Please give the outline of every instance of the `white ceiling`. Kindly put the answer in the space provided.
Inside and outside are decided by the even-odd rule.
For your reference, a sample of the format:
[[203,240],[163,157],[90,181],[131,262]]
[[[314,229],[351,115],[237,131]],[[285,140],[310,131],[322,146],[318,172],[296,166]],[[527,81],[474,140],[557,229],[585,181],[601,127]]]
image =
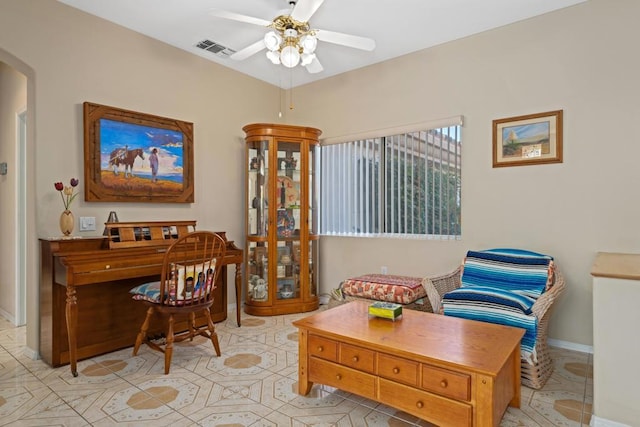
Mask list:
[[474,34],[576,4],[587,0],[325,0],[309,21],[311,27],[371,38],[376,41],[376,48],[369,52],[320,41],[316,53],[325,71],[311,75],[301,66],[291,69],[270,62],[262,51],[242,61],[221,57],[195,47],[198,42],[208,39],[237,51],[261,39],[268,29],[259,26],[211,16],[209,10],[218,9],[255,17],[270,21],[288,8],[288,0],[58,0],[68,5],[105,19],[235,70],[283,88],[294,87]]

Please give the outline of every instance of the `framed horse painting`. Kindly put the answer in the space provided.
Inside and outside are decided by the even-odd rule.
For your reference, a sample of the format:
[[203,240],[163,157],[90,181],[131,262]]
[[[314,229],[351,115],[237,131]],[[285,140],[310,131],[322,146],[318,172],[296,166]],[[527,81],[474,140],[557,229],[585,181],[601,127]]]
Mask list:
[[194,202],[193,139],[193,123],[125,110],[93,103],[85,102],[83,106],[84,123],[85,201],[108,202],[129,202],[190,203]]

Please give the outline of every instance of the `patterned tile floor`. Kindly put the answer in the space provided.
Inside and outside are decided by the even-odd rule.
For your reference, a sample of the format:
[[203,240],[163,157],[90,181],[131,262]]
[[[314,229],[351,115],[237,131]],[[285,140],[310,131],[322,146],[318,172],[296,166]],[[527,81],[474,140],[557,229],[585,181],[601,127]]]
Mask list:
[[[54,369],[41,361],[34,361],[24,356],[25,327],[14,327],[0,316],[0,426],[292,426],[428,426],[432,425],[412,416],[381,404],[325,386],[315,384],[309,396],[303,397],[296,393],[297,369],[297,330],[290,323],[306,314],[265,317],[255,317],[243,314],[242,328],[235,325],[235,313],[231,312],[227,320],[217,325],[223,356],[216,357],[210,342],[203,339],[175,345],[170,375],[163,375],[163,356],[143,345],[137,357],[132,357],[130,348],[79,362],[79,376],[74,379],[67,366]],[[538,391],[523,387],[521,409],[508,408],[500,426],[587,426],[590,420],[593,391],[591,358],[589,354],[553,348],[555,371],[545,387]]]

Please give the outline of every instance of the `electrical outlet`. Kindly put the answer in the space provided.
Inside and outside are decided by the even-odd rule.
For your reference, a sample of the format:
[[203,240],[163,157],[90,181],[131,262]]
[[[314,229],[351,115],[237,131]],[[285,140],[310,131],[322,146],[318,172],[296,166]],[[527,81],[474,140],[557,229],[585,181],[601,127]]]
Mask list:
[[96,226],[95,217],[80,217],[79,221],[80,225],[80,231],[94,231],[96,230]]
[[387,274],[388,271],[387,266],[382,266],[381,269],[381,273],[383,274]]

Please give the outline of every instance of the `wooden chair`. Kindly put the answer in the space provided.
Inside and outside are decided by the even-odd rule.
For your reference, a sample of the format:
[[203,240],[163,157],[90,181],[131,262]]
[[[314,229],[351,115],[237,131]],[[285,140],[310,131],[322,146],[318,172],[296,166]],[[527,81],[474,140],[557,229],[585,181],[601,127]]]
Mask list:
[[[143,342],[153,349],[165,353],[165,374],[169,373],[174,343],[192,339],[199,335],[211,340],[217,356],[221,355],[218,339],[210,313],[210,308],[213,303],[213,290],[222,266],[222,259],[225,255],[225,241],[219,234],[206,231],[195,231],[179,237],[167,250],[164,257],[160,281],[140,285],[130,291],[134,299],[139,300],[148,306],[146,317],[137,336],[132,355],[136,355]],[[152,317],[157,313],[168,323],[165,343],[158,343],[147,335]],[[176,317],[187,316],[188,329],[177,333],[173,330]],[[207,322],[199,327],[196,321],[196,314],[204,314]]]

